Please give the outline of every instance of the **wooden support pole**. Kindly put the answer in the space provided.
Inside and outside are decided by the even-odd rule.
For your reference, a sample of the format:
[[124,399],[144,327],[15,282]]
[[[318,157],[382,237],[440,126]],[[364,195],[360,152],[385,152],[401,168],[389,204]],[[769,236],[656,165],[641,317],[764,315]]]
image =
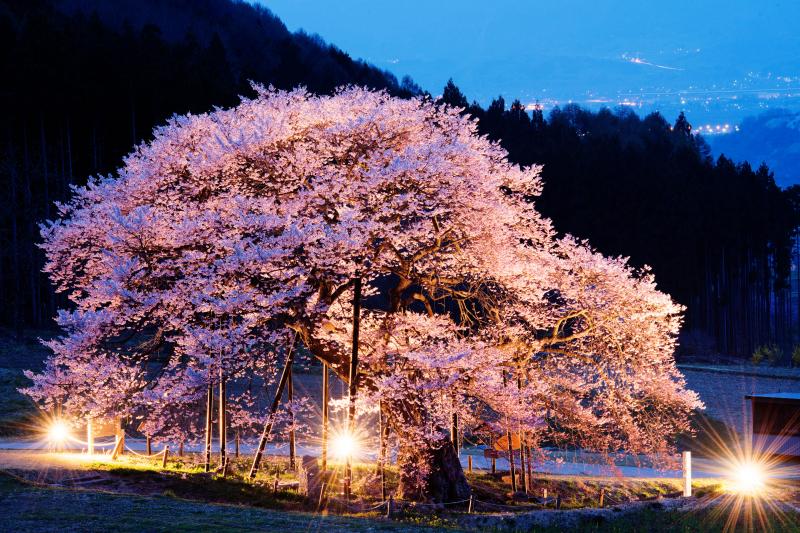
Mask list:
[[472,455],[468,455],[468,473],[470,473],[471,475],[473,468],[473,464]]
[[118,420],[116,431],[116,437],[117,445],[119,445],[119,449],[117,451],[118,455],[124,455],[125,439],[125,435],[123,427],[123,421],[121,417]]
[[184,453],[184,442],[182,441],[179,443],[178,454],[179,457],[183,457]]
[[386,484],[385,471],[386,449],[386,439],[382,407],[382,400],[379,405],[379,474],[381,482],[381,497],[382,501],[386,501]]
[[524,437],[523,432],[521,431],[519,432],[520,444],[520,480],[523,490],[527,495],[529,491],[528,479],[526,473],[526,466],[524,450],[525,450]]
[[87,432],[86,436],[87,440],[87,454],[92,455],[94,454],[94,438],[93,431],[92,422],[91,418],[87,418]]
[[[493,454],[491,458],[491,472],[492,474],[496,474],[496,461],[495,454]],[[490,447],[494,452],[494,437],[492,434],[490,437]]]
[[599,508],[603,508],[604,506],[604,498],[605,490],[606,489],[602,488],[600,490],[598,506]]
[[235,434],[235,457],[238,458],[240,454],[240,433],[238,429]]
[[510,469],[510,476],[511,482],[512,494],[517,492],[516,473],[515,471],[514,454],[511,431],[507,429],[508,453]]
[[209,472],[211,465],[212,426],[213,414],[213,383],[209,381],[207,390],[206,413],[205,442],[205,459],[204,466],[205,472]]
[[224,467],[226,460],[227,425],[226,406],[226,380],[223,374],[222,367],[220,370],[218,417],[219,445],[220,465]]
[[[519,431],[520,449],[520,480],[525,494],[529,494],[529,483],[526,471],[525,450],[525,437],[521,422],[520,423]],[[521,375],[517,375],[517,381],[519,396],[519,402],[522,406],[522,382]]]
[[527,473],[527,477],[530,491],[534,490],[533,489],[532,463],[532,456],[530,443],[525,446],[526,459]]
[[[347,427],[348,435],[351,439],[354,438],[355,426],[355,407],[357,391],[358,371],[358,360],[359,338],[361,294],[361,287],[362,283],[361,278],[355,277],[353,287],[354,292],[353,299],[353,326],[352,349],[350,361],[349,375],[348,414]],[[346,458],[344,478],[344,495],[346,500],[350,499],[352,476],[352,460],[349,454]]]
[[453,412],[452,414],[451,437],[451,441],[457,456],[460,456],[459,428],[459,421],[457,412]]
[[322,507],[325,498],[326,482],[323,481],[321,484],[320,493],[317,510],[319,511]]
[[118,436],[113,452],[112,453],[112,460],[116,460],[119,455],[121,454],[121,450],[123,449],[124,445],[124,439],[120,439]]
[[289,408],[290,425],[289,436],[289,465],[290,469],[295,470],[296,468],[296,448],[294,424],[293,399],[293,375],[292,368],[290,365],[289,370],[289,375],[287,385],[287,392]]
[[323,472],[327,471],[328,434],[328,426],[329,422],[328,418],[329,408],[329,372],[327,363],[323,363],[322,396],[322,432],[321,455],[321,468]]
[[298,335],[295,333],[289,346],[286,360],[278,386],[258,445],[249,474],[249,479],[254,479],[258,471],[262,456],[274,422],[274,417],[279,405],[287,381],[294,357],[294,345]]
[[152,455],[151,439],[150,435],[146,435],[146,455],[148,456]]
[[169,452],[169,447],[165,446],[163,450],[162,467],[162,469],[166,468]]

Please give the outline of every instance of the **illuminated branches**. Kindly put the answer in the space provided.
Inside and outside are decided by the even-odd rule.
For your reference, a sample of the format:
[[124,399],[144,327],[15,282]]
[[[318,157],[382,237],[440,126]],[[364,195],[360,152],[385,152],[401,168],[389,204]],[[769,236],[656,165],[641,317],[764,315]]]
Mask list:
[[[76,308],[60,314],[65,336],[50,344],[54,352],[46,373],[36,376],[29,394],[42,401],[57,395],[75,414],[141,411],[156,432],[170,430],[157,420],[174,420],[176,406],[193,404],[220,371],[229,380],[249,380],[266,372],[271,380],[287,328],[296,331],[306,348],[345,380],[350,347],[352,279],[363,279],[366,302],[361,329],[361,410],[383,403],[389,424],[399,436],[403,491],[419,497],[448,497],[464,491],[460,465],[446,452],[447,426],[455,410],[468,425],[511,419],[535,440],[546,435],[600,448],[658,452],[667,448],[669,435],[687,428],[687,413],[699,404],[676,370],[672,357],[681,309],[657,289],[650,273],[636,273],[621,259],[606,259],[571,237],[560,239],[528,200],[540,192],[539,168],[510,166],[501,147],[475,134],[476,124],[454,110],[423,99],[402,100],[354,87],[332,96],[313,97],[304,91],[280,92],[257,87],[258,96],[231,109],[198,116],[175,117],[127,158],[118,176],[94,179],[60,210],[61,219],[43,226],[48,271],[60,290],[67,291]],[[252,398],[232,398],[238,424],[245,428]]]

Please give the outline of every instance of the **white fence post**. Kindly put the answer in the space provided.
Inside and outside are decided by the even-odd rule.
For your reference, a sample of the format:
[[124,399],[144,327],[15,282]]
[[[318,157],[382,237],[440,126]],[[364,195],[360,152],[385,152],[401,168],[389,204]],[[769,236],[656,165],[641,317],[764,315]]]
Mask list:
[[682,452],[683,474],[684,485],[683,494],[684,497],[691,497],[692,493],[692,480],[691,457],[691,452],[689,451]]

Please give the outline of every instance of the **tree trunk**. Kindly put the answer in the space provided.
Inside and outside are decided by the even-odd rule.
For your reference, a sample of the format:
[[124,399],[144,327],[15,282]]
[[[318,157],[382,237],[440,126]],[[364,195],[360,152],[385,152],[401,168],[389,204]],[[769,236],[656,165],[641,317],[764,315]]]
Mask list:
[[400,473],[398,492],[398,498],[420,501],[451,502],[464,500],[469,498],[471,490],[453,445],[443,432],[442,437],[438,442],[420,441],[401,431],[397,433],[400,440],[398,455],[398,466]]

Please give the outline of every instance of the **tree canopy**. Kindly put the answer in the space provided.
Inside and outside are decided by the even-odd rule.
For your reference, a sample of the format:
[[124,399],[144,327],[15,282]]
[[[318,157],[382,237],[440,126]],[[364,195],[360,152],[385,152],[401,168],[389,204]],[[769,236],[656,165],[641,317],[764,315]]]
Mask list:
[[[49,343],[55,353],[27,393],[43,403],[58,401],[73,417],[138,413],[151,435],[191,434],[192,425],[180,423],[180,413],[194,411],[209,382],[222,376],[234,382],[265,368],[273,373],[288,331],[294,331],[308,350],[346,381],[351,344],[353,280],[362,280],[369,305],[363,310],[358,381],[360,411],[382,409],[397,438],[402,491],[405,496],[451,499],[469,490],[445,430],[455,412],[467,429],[487,425],[499,431],[512,422],[535,442],[558,441],[605,451],[668,452],[672,435],[688,429],[688,413],[701,405],[674,365],[673,354],[682,308],[657,289],[648,269],[633,269],[623,258],[606,258],[571,236],[557,237],[549,220],[539,214],[532,200],[541,193],[540,167],[509,164],[504,148],[477,134],[477,124],[454,109],[423,98],[401,99],[359,88],[342,89],[332,96],[314,96],[303,90],[284,92],[256,87],[257,96],[227,110],[175,117],[154,132],[154,141],[138,146],[117,175],[93,179],[60,208],[59,219],[42,226],[47,271],[59,290],[67,293],[75,306],[58,314],[64,336]],[[159,349],[169,354],[166,359],[153,358]]]

